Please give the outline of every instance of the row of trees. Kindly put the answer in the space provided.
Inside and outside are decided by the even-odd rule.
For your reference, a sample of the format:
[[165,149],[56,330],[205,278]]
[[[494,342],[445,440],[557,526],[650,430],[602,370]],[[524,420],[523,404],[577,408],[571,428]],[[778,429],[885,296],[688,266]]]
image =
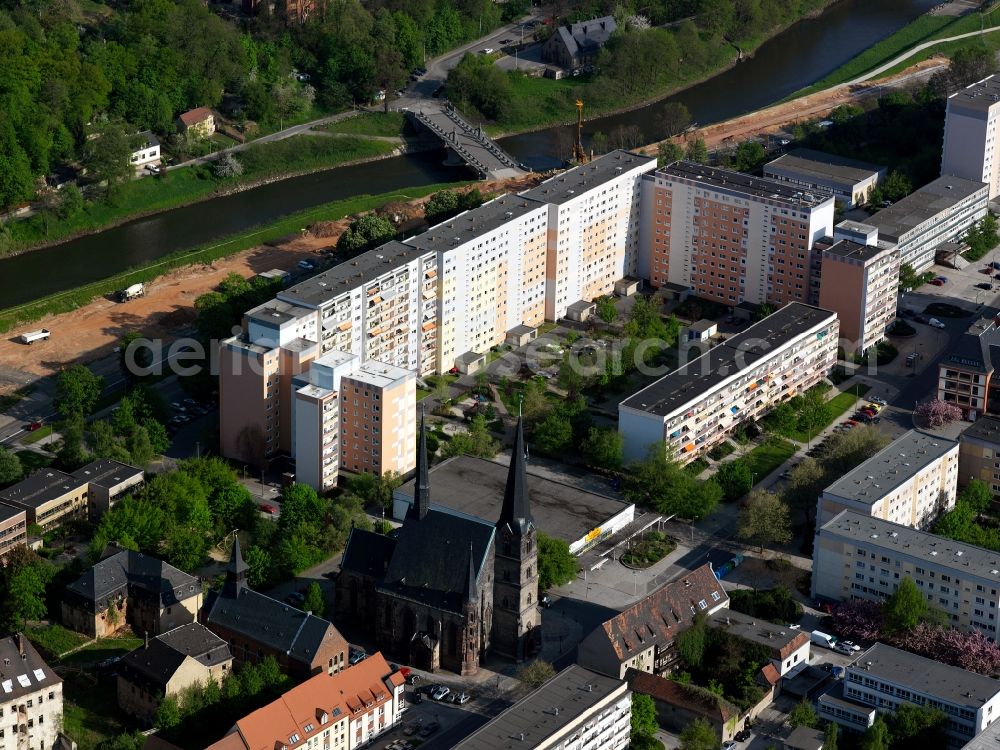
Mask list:
[[976,261],[982,258],[1000,242],[997,219],[992,213],[988,213],[984,218],[969,228],[964,239],[970,248],[963,254],[967,260]]
[[955,507],[941,516],[934,527],[934,534],[993,550],[1000,551],[1000,531],[995,524],[982,523],[981,519],[992,503],[992,493],[988,485],[980,480],[971,480],[957,497]]

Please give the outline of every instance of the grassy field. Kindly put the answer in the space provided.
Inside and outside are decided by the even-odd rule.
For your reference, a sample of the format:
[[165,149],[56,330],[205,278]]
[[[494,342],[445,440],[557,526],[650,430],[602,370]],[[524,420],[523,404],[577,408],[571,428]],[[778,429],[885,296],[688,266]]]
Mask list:
[[320,220],[335,220],[359,212],[368,211],[391,201],[406,201],[425,196],[443,189],[452,189],[467,184],[463,182],[426,185],[378,195],[360,195],[346,200],[333,202],[291,214],[275,223],[250,229],[209,245],[172,254],[144,267],[126,272],[79,288],[40,299],[26,304],[0,311],[0,332],[6,332],[18,325],[35,320],[45,315],[66,312],[79,308],[97,297],[138,282],[149,282],[172,269],[197,263],[206,263],[281,237],[297,232],[304,226]]
[[94,750],[99,744],[135,727],[118,706],[115,679],[100,679],[85,670],[71,670],[65,674],[63,689],[63,731],[75,741],[79,750]]
[[407,124],[406,116],[400,112],[368,112],[351,118],[323,125],[320,129],[331,132],[356,135],[377,136],[401,136]]
[[857,400],[870,390],[870,386],[860,383],[839,394],[828,401],[829,417],[824,423],[818,426],[810,433],[795,429],[782,432],[785,436],[802,443],[806,443],[838,419],[847,411],[852,408]]
[[292,139],[254,146],[234,156],[244,167],[244,174],[237,178],[218,179],[213,176],[211,165],[193,166],[162,173],[156,177],[147,177],[129,183],[113,203],[102,201],[87,204],[76,216],[65,220],[47,220],[42,215],[9,223],[9,237],[1,247],[0,254],[22,250],[42,243],[60,240],[82,232],[94,231],[145,213],[158,212],[203,199],[219,191],[228,191],[259,180],[296,172],[333,167],[347,162],[373,158],[390,153],[394,144],[356,137],[298,136]]
[[22,444],[33,444],[40,441],[45,438],[49,437],[53,431],[53,425],[44,425],[21,440]]
[[[895,33],[872,46],[822,79],[792,95],[789,99],[817,92],[854,79],[882,65],[917,45],[939,38],[943,38],[976,31],[984,24],[986,29],[1000,26],[1000,13],[995,9],[981,17],[977,13],[958,18],[946,16],[921,16]],[[887,71],[884,75],[895,73],[935,54],[952,52],[956,49],[979,42],[975,37],[932,47],[919,53]],[[983,41],[1000,46],[1000,38],[997,34],[983,36]]]
[[57,624],[53,624],[44,626],[26,629],[25,633],[29,640],[37,647],[51,657],[57,657],[61,654],[78,647],[87,642],[88,638],[82,634],[77,633]]
[[755,481],[760,481],[786,461],[795,453],[796,448],[794,444],[786,440],[778,438],[769,440],[753,449],[742,458],[750,470],[755,476]]

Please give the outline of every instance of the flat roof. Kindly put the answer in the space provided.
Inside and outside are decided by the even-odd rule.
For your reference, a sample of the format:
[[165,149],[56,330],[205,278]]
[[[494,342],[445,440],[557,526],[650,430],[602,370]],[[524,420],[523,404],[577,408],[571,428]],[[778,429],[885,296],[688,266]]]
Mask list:
[[869,217],[866,223],[877,228],[879,233],[898,240],[900,236],[931,219],[987,187],[983,182],[969,180],[951,175],[943,175],[898,201],[890,207],[881,210]]
[[870,179],[887,168],[860,161],[806,148],[796,148],[764,165],[764,172],[785,173],[838,182],[853,185]]
[[466,750],[508,750],[537,747],[545,744],[545,740],[558,734],[585,716],[596,706],[614,696],[626,694],[624,681],[593,672],[577,665],[571,665],[454,746]]
[[836,319],[836,313],[793,301],[769,316],[727,339],[725,343],[715,347],[624,400],[619,406],[662,416],[669,414],[743,369],[750,369],[759,360],[771,355],[775,349],[797,338],[820,323]]
[[832,495],[861,504],[870,505],[904,485],[919,473],[957,447],[957,441],[917,430],[909,430],[873,456],[841,477],[824,489],[823,496]]
[[714,321],[706,319],[701,319],[686,326],[687,330],[698,332],[705,332],[713,328],[717,327],[717,323]]
[[843,239],[835,241],[833,245],[823,250],[823,254],[834,256],[841,259],[850,260],[855,260],[865,263],[870,261],[880,256],[887,251],[888,248],[876,245],[862,245],[850,240]]
[[86,484],[87,480],[77,478],[56,469],[47,468],[38,471],[14,485],[0,491],[0,501],[14,503],[18,506],[37,508],[46,503],[62,497]]
[[244,316],[265,325],[280,327],[288,323],[292,322],[313,312],[313,310],[278,299],[272,299],[247,311]]
[[508,194],[487,202],[475,209],[464,212],[440,224],[434,226],[425,232],[406,240],[406,244],[431,252],[445,252],[465,244],[493,231],[514,220],[546,207],[543,202],[524,196]]
[[[528,468],[531,511],[537,525],[542,531],[571,543],[577,541],[629,507],[627,503],[548,478],[533,471],[529,461]],[[429,474],[431,506],[435,505],[492,522],[499,518],[507,480],[508,466],[494,461],[460,454],[430,468]],[[409,500],[413,497],[415,480],[410,480],[397,490]]]
[[21,508],[16,508],[11,506],[0,504],[0,526],[17,517],[25,515],[25,511]]
[[881,643],[877,643],[858,657],[850,667],[852,671],[874,676],[921,693],[939,698],[955,705],[969,707],[976,710],[1000,692],[1000,680],[995,679],[924,657]]
[[522,196],[546,203],[559,205],[570,201],[602,184],[618,177],[622,172],[642,166],[656,163],[657,158],[618,149],[585,164],[572,168],[541,183],[537,186],[520,194]]
[[785,625],[773,623],[726,608],[712,613],[708,619],[711,626],[735,635],[747,641],[766,646],[776,652],[782,652],[782,659],[786,654],[785,649],[792,648],[791,653],[809,641],[809,636],[800,629],[793,629]]
[[948,539],[934,534],[869,516],[852,510],[843,510],[820,528],[820,533],[837,537],[853,543],[862,543],[888,550],[893,550],[941,567],[953,569],[964,579],[975,576],[1000,583],[1000,553],[973,545]]
[[965,429],[960,436],[960,443],[963,438],[975,439],[994,444],[1000,444],[1000,419],[989,416],[982,416],[975,422]]
[[997,105],[1000,100],[1000,78],[994,74],[972,84],[948,96],[948,109],[956,108],[972,112],[986,112],[992,107]]
[[379,278],[410,262],[427,254],[427,252],[413,246],[394,240],[333,267],[278,293],[277,298],[313,309],[338,296]]
[[1000,745],[1000,722],[994,721],[980,733],[966,744],[962,746],[961,750],[996,750]]
[[748,195],[756,199],[767,199],[800,208],[813,208],[833,200],[831,195],[814,193],[781,181],[757,177],[734,171],[686,161],[679,161],[657,171],[656,175],[666,175],[707,185],[720,190],[740,195]]
[[408,378],[415,378],[415,372],[379,361],[369,360],[363,364],[356,370],[350,373],[345,373],[342,378],[368,384],[377,387],[385,387]]
[[91,462],[71,473],[73,477],[84,480],[101,487],[113,487],[125,481],[144,476],[144,470],[112,459],[103,458]]

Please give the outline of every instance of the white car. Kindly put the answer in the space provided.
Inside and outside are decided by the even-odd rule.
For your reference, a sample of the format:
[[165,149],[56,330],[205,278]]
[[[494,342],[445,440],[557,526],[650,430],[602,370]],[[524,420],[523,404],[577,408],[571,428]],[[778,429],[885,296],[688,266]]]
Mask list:
[[491,54],[495,51],[491,48],[488,47],[481,50],[482,55],[483,54]]
[[431,694],[431,698],[436,701],[440,701],[450,694],[450,689],[446,686],[441,685],[436,688]]
[[935,318],[929,318],[929,325],[936,328],[940,329],[944,329],[946,326],[939,320]]
[[721,750],[734,750],[737,746],[736,742],[732,740],[728,740],[721,745]]

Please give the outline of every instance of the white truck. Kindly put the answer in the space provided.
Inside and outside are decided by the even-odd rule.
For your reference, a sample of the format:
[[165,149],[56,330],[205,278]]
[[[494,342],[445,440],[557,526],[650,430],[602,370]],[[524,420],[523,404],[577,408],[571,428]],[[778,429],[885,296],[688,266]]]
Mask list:
[[837,642],[837,638],[817,630],[811,631],[810,639],[812,643],[831,649],[833,649]]
[[128,287],[117,292],[117,297],[120,302],[126,302],[144,295],[144,283],[137,283],[131,285]]
[[30,345],[36,341],[44,340],[50,337],[50,331],[45,328],[34,331],[32,331],[21,334],[19,338],[22,343]]

